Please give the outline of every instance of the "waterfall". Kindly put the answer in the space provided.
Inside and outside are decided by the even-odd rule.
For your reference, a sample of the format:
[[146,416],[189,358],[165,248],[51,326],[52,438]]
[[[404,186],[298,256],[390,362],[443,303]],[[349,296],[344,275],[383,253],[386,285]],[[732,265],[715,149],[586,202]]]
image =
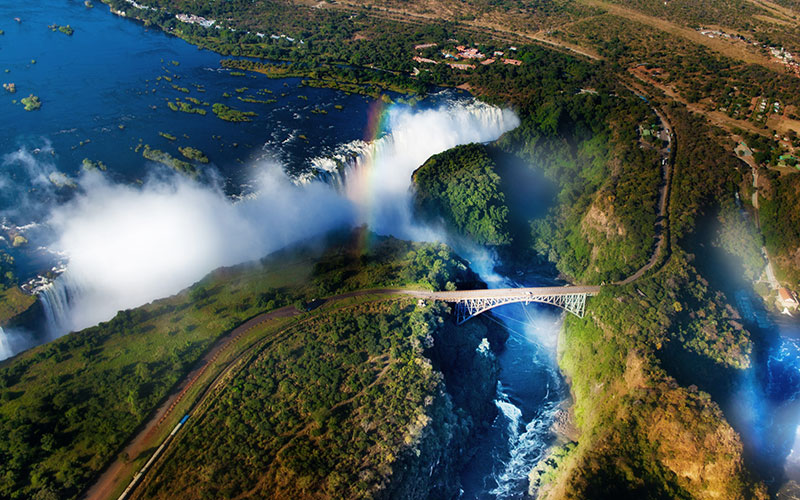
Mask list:
[[387,125],[385,134],[369,142],[358,140],[340,146],[330,155],[311,160],[312,178],[331,184],[358,207],[361,215],[360,223],[366,223],[376,232],[412,239],[430,239],[430,230],[414,224],[411,209],[411,178],[414,171],[433,155],[463,144],[492,141],[519,125],[519,119],[513,112],[474,100],[457,100],[436,108],[419,110],[406,107],[391,107],[384,120]]
[[0,326],[0,361],[10,357],[30,347],[32,340],[31,335],[26,332],[8,328],[4,329]]
[[75,299],[81,295],[81,288],[68,272],[60,275],[55,281],[41,288],[39,296],[44,311],[48,338],[55,339],[75,329],[74,323],[71,316],[71,307],[74,303]]
[[[412,173],[431,156],[462,144],[491,141],[520,124],[513,112],[475,101],[455,101],[439,108],[418,111],[401,108],[390,110],[388,131],[372,142],[354,141],[339,147],[332,155],[311,160],[316,179],[330,184],[360,208],[364,223],[376,232],[415,240],[442,239],[441,235],[414,222],[411,207]],[[525,309],[504,308],[502,322],[516,330],[521,323],[532,323],[508,342],[508,352],[499,356],[504,369],[520,372],[515,376],[509,376],[512,387],[506,388],[500,382],[495,403],[500,413],[495,423],[496,439],[485,455],[493,457],[486,482],[481,481],[480,492],[491,483],[489,494],[500,498],[516,496],[527,489],[527,474],[546,452],[556,409],[561,399],[557,367],[548,352],[554,349],[555,332],[560,328],[561,312],[553,317],[536,313],[536,322]],[[463,242],[455,244],[457,251],[471,262],[471,267],[493,288],[516,285],[494,271],[496,256],[481,247],[467,248]],[[540,386],[539,392],[521,389],[529,385]],[[510,392],[517,396],[513,403]]]
[[[181,290],[217,267],[255,259],[284,246],[346,224],[368,224],[372,230],[402,238],[427,241],[441,239],[436,231],[414,224],[411,208],[411,178],[413,171],[433,155],[464,143],[493,141],[520,123],[514,112],[465,98],[427,109],[399,105],[389,107],[383,116],[384,134],[372,141],[353,141],[342,145],[328,157],[311,160],[309,167],[321,183],[298,178],[295,186],[284,175],[263,174],[254,195],[234,204],[219,191],[182,180],[154,181],[140,189],[97,181],[78,201],[55,212],[51,221],[59,233],[59,249],[69,257],[68,270],[39,292],[49,340],[111,318],[120,309],[131,308]],[[332,184],[337,190],[330,189],[321,182]]]
[[0,360],[5,359],[13,355],[13,350],[11,344],[11,340],[8,334],[7,335],[1,326],[0,328]]

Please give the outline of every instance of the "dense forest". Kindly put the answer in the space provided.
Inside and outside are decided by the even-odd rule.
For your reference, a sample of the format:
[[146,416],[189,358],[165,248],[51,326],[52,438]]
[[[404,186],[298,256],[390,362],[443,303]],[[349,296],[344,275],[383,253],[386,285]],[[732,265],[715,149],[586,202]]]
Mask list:
[[[716,402],[726,389],[719,379],[740,374],[750,366],[754,342],[724,298],[704,278],[689,250],[700,219],[716,214],[727,226],[716,242],[744,258],[743,273],[756,273],[753,229],[736,225],[730,202],[742,179],[742,165],[729,151],[727,136],[676,100],[717,110],[761,96],[787,105],[800,106],[800,81],[795,76],[719,54],[682,36],[593,8],[557,3],[466,2],[462,18],[439,23],[402,22],[367,8],[312,8],[279,2],[142,0],[152,11],[122,0],[107,0],[115,9],[227,56],[251,56],[292,63],[283,70],[273,63],[233,61],[225,67],[307,78],[308,85],[359,85],[369,94],[389,89],[421,93],[435,85],[463,86],[485,100],[514,106],[523,123],[490,147],[470,145],[433,157],[416,174],[420,213],[437,214],[458,233],[483,244],[506,245],[516,237],[509,225],[516,215],[503,190],[503,173],[488,151],[499,150],[544,173],[559,189],[550,213],[528,221],[530,250],[573,281],[610,284],[632,274],[653,256],[659,187],[662,182],[660,147],[643,133],[660,127],[652,106],[666,113],[676,135],[664,247],[652,268],[632,285],[610,286],[590,301],[585,318],[566,318],[558,362],[571,383],[579,440],[553,453],[560,458],[553,472],[533,480],[541,498],[766,498],[766,489],[744,468],[742,443]],[[159,498],[244,495],[365,497],[383,495],[410,498],[455,491],[462,439],[477,428],[474,416],[488,417],[491,404],[470,402],[457,388],[458,369],[491,374],[491,356],[476,349],[481,325],[461,346],[447,332],[443,309],[400,301],[390,304],[358,304],[351,309],[317,311],[318,316],[268,337],[204,408],[141,494]],[[476,285],[464,262],[443,245],[418,245],[387,238],[366,245],[337,245],[320,256],[308,251],[293,259],[285,254],[252,267],[217,272],[188,292],[117,316],[111,321],[32,350],[0,365],[0,430],[8,439],[0,441],[0,497],[76,498],[176,382],[212,343],[246,318],[292,303],[303,309],[317,297],[377,286],[417,286],[444,290]],[[795,44],[795,33],[751,19],[764,8],[743,1],[698,3],[614,0],[610,3],[648,11],[660,18],[695,27],[701,17],[753,31],[753,36]],[[766,174],[770,187],[762,199],[761,222],[768,249],[789,260],[800,241],[791,207],[797,206],[797,175]],[[513,10],[555,39],[597,50],[600,62],[517,42],[461,22]],[[488,53],[514,48],[521,65],[478,65],[468,73],[442,64],[416,71],[412,57],[420,43],[467,44]],[[449,371],[437,350],[448,343],[470,360]],[[220,30],[176,20],[179,11],[215,18]],[[759,160],[771,161],[778,151],[767,143],[755,148]],[[629,76],[636,68],[647,70],[658,87]],[[461,380],[491,394],[486,378]],[[217,108],[218,117],[238,117],[232,108]]]
[[447,335],[467,338],[454,357],[463,359],[461,369],[482,375],[471,394],[472,402],[490,406],[494,393],[493,357],[488,350],[475,351],[486,329],[478,323],[457,331],[446,319],[450,312],[443,304],[419,309],[411,298],[346,307],[302,323],[288,330],[279,341],[267,342],[200,411],[165,459],[158,473],[142,493],[141,498],[228,498],[240,495],[279,498],[447,498],[457,494],[457,471],[468,455],[461,454],[482,416],[455,405],[445,386],[440,369],[424,356],[436,337]]
[[800,261],[798,261],[798,248],[800,248],[800,215],[797,209],[800,204],[800,174],[781,175],[774,171],[762,169],[762,174],[767,180],[767,189],[759,199],[759,217],[766,246],[771,255],[776,256],[777,270],[781,276],[796,285],[800,282]]
[[484,146],[476,144],[469,144],[435,155],[426,161],[413,175],[417,213],[430,222],[440,218],[450,227],[455,228],[457,232],[481,245],[503,245],[512,242],[508,226],[508,208],[505,202],[505,196],[500,187],[500,178],[496,172],[494,162]]
[[608,96],[604,91],[561,98],[522,115],[522,125],[508,134],[500,142],[501,147],[529,159],[532,166],[542,169],[559,187],[558,203],[549,216],[531,222],[534,249],[541,255],[555,262],[561,272],[578,280],[597,282],[619,280],[645,264],[653,248],[658,189],[661,179],[657,150],[639,147],[638,125],[649,125],[654,119],[640,100],[633,96],[625,98]]
[[[740,176],[734,156],[720,153],[711,128],[700,119],[678,106],[667,109],[678,139],[671,202],[669,206],[670,248],[657,268],[634,284],[605,291],[591,302],[586,319],[567,318],[560,365],[572,382],[571,387],[576,399],[575,416],[582,433],[578,444],[564,448],[556,465],[559,474],[551,470],[531,479],[546,499],[558,491],[570,498],[619,497],[694,498],[712,494],[724,498],[768,498],[764,487],[752,479],[741,458],[742,444],[709,394],[720,395],[720,373],[741,371],[749,367],[753,341],[723,300],[690,263],[691,256],[684,248],[699,216],[715,209],[718,199],[732,196],[733,180]],[[704,439],[711,434],[720,439]]]

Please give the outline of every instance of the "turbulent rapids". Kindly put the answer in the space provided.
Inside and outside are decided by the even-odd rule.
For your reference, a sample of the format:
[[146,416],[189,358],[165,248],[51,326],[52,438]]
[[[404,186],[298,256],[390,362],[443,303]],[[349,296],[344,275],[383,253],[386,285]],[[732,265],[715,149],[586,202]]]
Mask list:
[[[492,141],[520,124],[514,112],[463,98],[427,110],[395,105],[384,112],[381,129],[371,141],[356,140],[342,144],[331,154],[310,160],[310,174],[266,182],[258,182],[255,194],[234,202],[212,188],[194,185],[144,186],[140,191],[112,186],[90,187],[86,198],[70,209],[68,223],[61,222],[61,241],[89,241],[100,248],[64,248],[72,260],[66,272],[39,292],[49,339],[112,317],[118,309],[132,307],[180,290],[216,267],[259,256],[298,239],[323,232],[342,222],[342,217],[331,217],[332,212],[350,213],[343,220],[350,225],[367,223],[374,232],[419,240],[444,240],[443,234],[414,222],[411,209],[411,173],[433,155],[461,144]],[[562,398],[559,375],[549,350],[536,340],[535,325],[511,337],[505,353],[499,356],[504,375],[497,396],[498,417],[480,455],[486,457],[467,472],[465,497],[482,497],[488,491],[492,497],[516,496],[524,489],[527,470],[545,451],[555,406]],[[498,316],[508,316],[506,327],[518,331],[520,322],[532,322],[548,329],[548,338],[560,327],[560,315],[541,314],[542,308],[523,309],[507,305]],[[493,259],[485,251],[459,249],[492,287],[502,286],[508,280],[492,273]],[[109,245],[106,233],[119,227],[128,233],[117,238],[133,239],[148,259],[116,258],[122,250]],[[124,212],[143,213],[144,221],[106,221],[103,214]],[[190,265],[183,261],[199,247],[218,248],[218,252]],[[251,234],[249,252],[232,246],[241,234],[226,230],[229,225]],[[181,226],[201,227],[202,236],[191,233],[172,239],[153,235],[185,231]],[[263,230],[265,214],[274,214],[285,219]],[[0,347],[9,353],[16,351],[7,336],[0,334]],[[153,227],[153,221],[165,219],[178,226]],[[182,257],[159,263],[164,252]],[[183,210],[202,213],[199,217],[182,218]],[[118,300],[136,290],[136,302]],[[130,267],[125,274],[116,274],[116,267]],[[148,285],[150,278],[158,281],[159,287]],[[208,205],[214,208],[205,212],[197,207]],[[176,248],[164,249],[164,240]]]

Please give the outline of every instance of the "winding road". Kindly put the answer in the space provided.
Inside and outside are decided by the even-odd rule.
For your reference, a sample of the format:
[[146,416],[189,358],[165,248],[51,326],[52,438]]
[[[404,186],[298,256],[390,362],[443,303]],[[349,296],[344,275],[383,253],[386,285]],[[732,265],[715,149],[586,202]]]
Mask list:
[[[113,462],[105,469],[92,486],[88,489],[83,498],[87,500],[107,500],[120,488],[123,480],[134,472],[133,461],[147,450],[155,447],[154,439],[181,400],[210,366],[216,361],[220,354],[227,350],[245,334],[255,328],[275,319],[296,317],[304,313],[293,306],[288,306],[258,315],[246,321],[216,341],[206,354],[198,361],[189,373],[178,382],[172,391],[144,424],[140,428]],[[322,299],[315,307],[318,308],[330,303],[365,295],[409,295],[422,298],[430,298],[432,292],[384,288],[383,289],[363,290],[346,293]],[[235,359],[229,362],[228,366],[234,363]]]
[[656,243],[655,248],[648,262],[641,268],[625,279],[614,284],[621,285],[627,285],[639,279],[658,262],[665,248],[668,238],[668,214],[667,214],[673,166],[672,146],[676,143],[672,127],[663,112],[651,104],[651,108],[659,118],[663,128],[668,132],[668,142],[666,147],[662,148],[661,153],[662,157],[661,161],[662,181],[659,190],[659,204],[655,232]]

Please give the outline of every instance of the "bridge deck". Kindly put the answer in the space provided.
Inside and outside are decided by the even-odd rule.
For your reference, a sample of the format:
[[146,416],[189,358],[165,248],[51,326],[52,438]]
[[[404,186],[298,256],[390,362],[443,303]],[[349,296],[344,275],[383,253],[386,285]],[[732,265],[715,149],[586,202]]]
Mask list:
[[563,286],[561,287],[544,287],[510,288],[454,291],[430,292],[415,292],[414,295],[423,298],[427,298],[449,302],[456,302],[473,299],[489,299],[518,298],[526,296],[536,297],[539,296],[551,296],[581,294],[593,296],[598,294],[602,286]]
[[514,288],[429,292],[422,291],[404,292],[410,295],[424,299],[437,300],[456,304],[456,320],[458,324],[462,324],[471,318],[495,307],[512,303],[523,303],[536,302],[554,305],[582,318],[585,310],[586,297],[596,295],[600,292],[601,286],[562,286],[560,287],[542,287]]

